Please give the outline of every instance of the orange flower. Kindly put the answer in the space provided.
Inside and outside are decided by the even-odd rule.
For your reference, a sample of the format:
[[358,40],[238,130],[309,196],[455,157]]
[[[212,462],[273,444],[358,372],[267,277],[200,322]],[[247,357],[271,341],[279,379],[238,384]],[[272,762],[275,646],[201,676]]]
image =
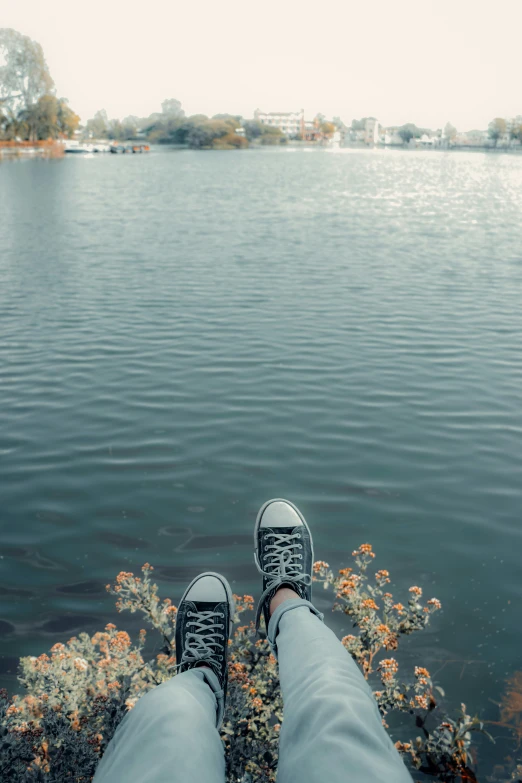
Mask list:
[[366,555],[372,558],[376,557],[372,550],[372,546],[369,544],[361,544],[360,547],[352,552],[352,556],[356,557],[362,555]]
[[126,572],[122,571],[117,575],[116,580],[117,585],[121,585],[124,582],[133,578],[133,576],[134,576],[132,572]]
[[379,608],[373,599],[369,598],[367,599],[366,599],[362,602],[361,606],[366,609],[377,610]]
[[379,665],[379,669],[392,672],[393,674],[397,673],[399,667],[397,661],[393,658],[388,659],[383,659]]
[[119,631],[109,642],[110,648],[114,651],[123,652],[130,646],[131,642],[130,638],[128,633],[124,631]]
[[418,597],[422,597],[422,589],[417,586],[413,586],[409,588],[409,592]]
[[316,561],[313,565],[313,572],[316,573],[320,573],[320,572],[329,568],[329,564],[324,561]]

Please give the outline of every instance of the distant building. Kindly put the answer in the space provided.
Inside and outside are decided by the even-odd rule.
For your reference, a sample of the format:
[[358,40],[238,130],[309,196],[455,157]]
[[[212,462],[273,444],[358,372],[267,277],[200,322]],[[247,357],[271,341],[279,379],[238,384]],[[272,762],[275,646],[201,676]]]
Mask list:
[[296,112],[262,112],[257,108],[253,116],[256,120],[265,125],[279,129],[284,134],[289,137],[296,136],[302,136],[306,130],[313,130],[313,123],[305,122],[303,109]]
[[376,118],[366,118],[365,123],[364,133],[363,140],[366,144],[372,145],[373,144],[377,144],[379,140],[379,124]]
[[380,143],[386,146],[396,146],[403,145],[404,142],[397,129],[399,128],[393,127],[383,129],[379,137]]

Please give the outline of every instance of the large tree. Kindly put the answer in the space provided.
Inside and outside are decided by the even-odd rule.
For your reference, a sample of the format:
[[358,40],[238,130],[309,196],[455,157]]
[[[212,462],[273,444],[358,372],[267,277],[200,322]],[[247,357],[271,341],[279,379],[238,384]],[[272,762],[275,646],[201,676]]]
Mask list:
[[31,141],[61,138],[70,138],[79,125],[79,117],[70,108],[65,99],[58,99],[53,95],[42,95],[35,104],[19,112],[17,134]]
[[496,117],[489,123],[488,130],[488,135],[493,141],[496,146],[500,138],[506,133],[507,129],[507,124],[505,119]]
[[42,48],[38,43],[10,28],[2,28],[0,32],[0,105],[8,107],[14,114],[21,110],[26,110],[35,105],[39,98],[52,92],[54,85],[46,63]]

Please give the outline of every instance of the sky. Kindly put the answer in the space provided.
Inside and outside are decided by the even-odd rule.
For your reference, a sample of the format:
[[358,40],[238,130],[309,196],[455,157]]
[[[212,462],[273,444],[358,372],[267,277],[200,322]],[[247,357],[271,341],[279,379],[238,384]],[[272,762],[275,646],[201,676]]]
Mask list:
[[396,125],[411,121],[422,127],[440,128],[449,120],[460,130],[486,127],[492,117],[522,115],[521,61],[522,0],[371,0],[330,0],[317,3],[310,0],[265,0],[261,2],[225,3],[214,0],[180,3],[175,0],[155,0],[149,3],[132,0],[89,0],[88,4],[67,0],[0,1],[0,24],[30,36],[42,45],[59,97],[66,97],[84,122],[102,107],[111,117],[146,116],[159,109],[164,98],[179,98],[187,114],[229,112],[251,118],[256,107],[266,111],[293,111],[303,108],[310,119],[319,111],[328,117],[339,116],[346,122],[365,116],[376,116],[383,125]]

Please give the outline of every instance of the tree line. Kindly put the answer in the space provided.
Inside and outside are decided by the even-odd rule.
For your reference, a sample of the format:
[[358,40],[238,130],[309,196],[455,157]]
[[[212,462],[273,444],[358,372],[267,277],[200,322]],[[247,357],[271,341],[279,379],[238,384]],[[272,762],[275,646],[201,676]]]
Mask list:
[[32,141],[72,137],[80,122],[79,116],[70,108],[66,99],[56,97],[53,80],[51,76],[40,44],[10,28],[0,29],[0,139],[7,140],[18,139]]

